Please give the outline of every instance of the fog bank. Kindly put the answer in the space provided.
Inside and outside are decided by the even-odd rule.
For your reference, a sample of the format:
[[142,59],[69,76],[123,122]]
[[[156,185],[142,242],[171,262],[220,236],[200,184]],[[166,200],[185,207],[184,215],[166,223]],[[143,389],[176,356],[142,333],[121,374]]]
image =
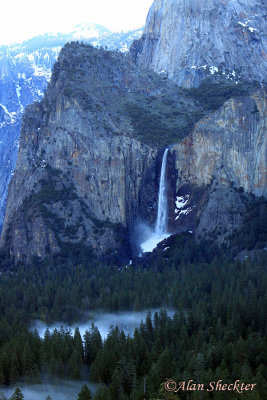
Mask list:
[[[62,326],[67,329],[70,329],[73,334],[76,327],[78,327],[82,336],[83,336],[86,330],[89,330],[92,322],[97,326],[101,335],[102,339],[106,338],[110,329],[110,326],[118,326],[120,330],[124,331],[126,335],[132,336],[134,332],[135,328],[139,327],[141,320],[145,321],[147,314],[149,310],[137,312],[131,311],[108,313],[100,312],[94,312],[92,316],[88,317],[88,321],[74,324],[71,326],[61,322],[56,322],[49,326],[45,323],[41,321],[34,321],[29,329],[32,331],[37,330],[38,334],[43,337],[46,329],[49,328],[50,331],[53,331],[54,329],[58,329]],[[170,310],[166,310],[168,315],[172,317],[176,311]],[[161,309],[151,309],[152,319],[155,312],[159,312]]]
[[53,400],[76,400],[83,384],[86,384],[90,389],[93,394],[96,390],[97,385],[92,385],[87,382],[83,381],[78,382],[74,381],[56,380],[56,383],[46,383],[31,385],[18,385],[7,388],[0,388],[0,396],[3,392],[8,399],[13,394],[16,387],[19,386],[22,391],[24,396],[24,400],[45,400],[49,394]]

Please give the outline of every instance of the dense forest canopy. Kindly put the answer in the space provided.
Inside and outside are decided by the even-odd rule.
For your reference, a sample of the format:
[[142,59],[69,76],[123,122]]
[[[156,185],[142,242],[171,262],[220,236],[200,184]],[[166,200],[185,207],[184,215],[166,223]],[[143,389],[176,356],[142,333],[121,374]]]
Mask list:
[[[178,382],[191,380],[208,386],[209,382],[221,380],[230,384],[239,379],[247,383],[256,383],[255,390],[243,393],[245,399],[263,399],[266,393],[267,373],[267,339],[266,335],[267,317],[267,290],[266,258],[264,253],[255,260],[237,261],[225,256],[223,250],[219,250],[209,243],[194,246],[182,235],[178,235],[175,246],[150,261],[150,265],[132,265],[124,267],[101,265],[95,260],[76,264],[70,260],[63,265],[58,262],[37,262],[31,266],[18,266],[12,270],[2,270],[0,292],[0,384],[4,386],[22,383],[36,383],[41,381],[44,373],[53,377],[79,379],[85,371],[88,380],[102,385],[95,395],[95,399],[144,399],[144,379],[147,399],[172,399],[225,398],[223,392],[217,391],[207,392],[191,391],[167,392],[163,385],[167,378]],[[40,319],[49,323],[60,320],[67,323],[78,322],[87,310],[140,310],[155,307],[164,307],[152,317],[150,313],[131,337],[127,336],[115,326],[111,328],[106,340],[102,339],[97,327],[90,324],[83,338],[77,328],[73,337],[67,328],[46,332],[43,339],[37,334],[28,331],[31,320]],[[172,319],[167,314],[166,307],[172,307],[177,311]],[[239,398],[239,394],[235,391],[227,393],[227,398]]]

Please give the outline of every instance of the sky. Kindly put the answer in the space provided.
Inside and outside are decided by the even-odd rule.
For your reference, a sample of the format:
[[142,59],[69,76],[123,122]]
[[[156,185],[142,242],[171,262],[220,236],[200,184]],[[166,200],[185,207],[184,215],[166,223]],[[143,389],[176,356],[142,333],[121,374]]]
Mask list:
[[9,44],[22,41],[43,33],[50,32],[67,31],[77,24],[81,23],[92,22],[100,24],[112,31],[116,32],[127,31],[141,27],[145,24],[147,13],[154,0],[74,0],[70,1],[66,0],[45,0],[41,1],[25,0],[7,0],[1,3],[0,44]]

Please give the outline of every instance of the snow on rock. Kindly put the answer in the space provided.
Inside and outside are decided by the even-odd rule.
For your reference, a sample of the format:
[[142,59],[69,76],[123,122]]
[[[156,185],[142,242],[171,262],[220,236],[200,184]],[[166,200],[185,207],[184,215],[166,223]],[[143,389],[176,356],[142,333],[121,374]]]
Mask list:
[[5,119],[5,120],[8,119],[9,116],[10,120],[3,122],[6,123],[13,123],[15,122],[16,112],[9,112],[6,106],[2,104],[0,104],[0,108],[1,106],[4,110],[6,114]]
[[216,74],[218,72],[218,68],[214,66],[211,66],[209,69],[211,74],[214,75],[216,71]]
[[184,215],[188,215],[192,210],[194,208],[190,207],[188,209],[179,211],[179,215],[174,219],[177,220],[178,220],[180,216],[184,214]]
[[188,194],[184,196],[177,196],[176,199],[175,203],[176,207],[174,212],[176,213],[174,214],[178,214],[175,219],[176,220],[178,220],[181,215],[188,215],[193,209],[193,207],[184,208],[188,205],[189,201],[190,203],[191,198],[189,194]]
[[24,108],[22,104],[20,99],[21,95],[21,88],[17,82],[15,86],[16,88],[16,92],[17,96],[20,109],[20,112],[23,112],[24,110]]
[[23,73],[19,73],[18,71],[18,78],[20,79],[22,79],[26,80],[26,76],[24,72]]
[[186,206],[190,200],[190,195],[185,195],[187,196],[177,196],[175,204],[177,208],[176,210],[175,208],[175,212],[176,214],[179,210],[180,209]]
[[[188,68],[196,70],[202,69],[205,69],[206,71],[207,65],[199,66],[198,66],[193,65]],[[212,68],[211,66],[210,68]]]
[[27,57],[30,62],[34,62],[34,57],[33,53],[28,54],[28,57]]
[[252,21],[250,20],[246,20],[244,23],[239,21],[238,20],[238,24],[245,28],[248,28],[250,32],[253,32],[251,33],[258,31],[257,29],[252,27],[248,26],[248,23]]
[[120,51],[124,53],[128,52],[129,49],[127,44],[123,44],[125,45],[121,46]]
[[45,77],[46,80],[49,81],[51,77],[51,70],[47,70],[41,67],[36,66],[38,65],[33,64],[32,66],[34,69],[34,74],[32,75],[36,76]]

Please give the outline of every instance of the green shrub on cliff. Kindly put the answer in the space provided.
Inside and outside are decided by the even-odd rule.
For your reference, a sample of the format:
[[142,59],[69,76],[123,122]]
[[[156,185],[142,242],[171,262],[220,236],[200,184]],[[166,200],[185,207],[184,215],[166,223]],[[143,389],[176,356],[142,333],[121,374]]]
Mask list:
[[245,96],[249,94],[250,90],[257,88],[259,88],[259,84],[255,83],[254,84],[241,81],[237,83],[234,81],[224,79],[217,81],[211,78],[208,78],[201,82],[200,86],[196,88],[192,88],[187,90],[187,94],[197,100],[205,110],[209,110],[214,111],[224,104],[223,103],[231,98],[241,96]]

